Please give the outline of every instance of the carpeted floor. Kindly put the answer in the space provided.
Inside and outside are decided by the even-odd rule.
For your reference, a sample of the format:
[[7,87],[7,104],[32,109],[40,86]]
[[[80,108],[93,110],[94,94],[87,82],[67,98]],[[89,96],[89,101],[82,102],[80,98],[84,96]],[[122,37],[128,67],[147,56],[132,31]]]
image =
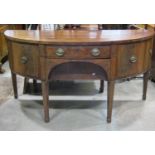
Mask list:
[[18,77],[18,81],[19,93],[20,95],[18,100],[15,100],[12,95],[13,95],[10,75],[7,62],[4,67],[6,68],[6,73],[0,76],[0,103],[0,130],[26,130],[30,131],[35,130],[54,130],[59,131],[65,130],[69,131],[74,130],[91,130],[96,131],[105,130],[109,131],[114,130],[114,131],[123,130],[155,130],[155,83],[149,82],[147,100],[143,101],[141,100],[142,96],[142,80],[140,79],[118,83],[116,84],[113,111],[112,123],[108,124],[106,121],[106,94],[107,94],[105,85],[105,92],[102,94],[98,94],[99,85],[99,81],[79,81],[61,82],[53,83],[50,94],[50,123],[44,123],[43,118],[43,114],[42,97],[39,92],[37,95],[22,95],[23,82],[23,78]]
[[[5,72],[4,74],[0,74],[0,104],[1,104],[11,98],[12,98],[13,94],[12,84],[10,71],[8,62],[6,62],[3,66],[4,70],[5,68]],[[23,78],[19,76],[17,78],[18,84],[19,94],[22,94],[23,82]]]
[[0,78],[0,103],[2,103],[7,100],[7,99],[13,95],[12,87],[10,78]]

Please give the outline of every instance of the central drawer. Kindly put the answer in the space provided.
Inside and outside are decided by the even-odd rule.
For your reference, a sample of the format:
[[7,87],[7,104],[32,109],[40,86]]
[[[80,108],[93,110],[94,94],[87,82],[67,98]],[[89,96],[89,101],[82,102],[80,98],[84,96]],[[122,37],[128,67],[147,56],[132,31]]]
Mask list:
[[64,58],[71,59],[87,59],[104,58],[110,58],[110,46],[96,46],[98,47],[92,46],[70,46],[72,47],[68,46],[46,46],[46,57],[50,58],[54,58],[59,59],[57,58],[64,59]]

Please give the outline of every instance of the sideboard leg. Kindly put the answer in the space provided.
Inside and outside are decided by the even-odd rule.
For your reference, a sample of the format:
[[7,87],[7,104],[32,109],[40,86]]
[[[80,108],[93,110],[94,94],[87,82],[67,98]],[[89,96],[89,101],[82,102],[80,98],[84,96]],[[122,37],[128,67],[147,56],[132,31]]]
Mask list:
[[144,73],[143,76],[143,100],[146,100],[147,87],[148,83],[149,75],[149,71],[148,71]]
[[12,72],[11,71],[12,81],[14,94],[14,98],[17,99],[18,97],[17,83],[17,81],[16,74]]
[[33,89],[36,94],[38,90],[37,80],[35,79],[33,79]]
[[48,83],[49,85],[48,81],[42,81],[42,92],[43,98],[44,112],[44,118],[45,122],[49,122],[49,102],[48,104],[49,100],[49,87]]
[[103,93],[104,91],[104,80],[100,80],[100,86],[99,93]]
[[115,81],[108,81],[108,88],[107,92],[108,94],[107,99],[108,97],[107,102],[107,122],[110,123],[111,122],[112,110],[113,103],[114,89]]
[[24,83],[23,94],[29,93],[28,92],[29,89],[30,91],[29,82],[29,78],[25,77],[24,79]]

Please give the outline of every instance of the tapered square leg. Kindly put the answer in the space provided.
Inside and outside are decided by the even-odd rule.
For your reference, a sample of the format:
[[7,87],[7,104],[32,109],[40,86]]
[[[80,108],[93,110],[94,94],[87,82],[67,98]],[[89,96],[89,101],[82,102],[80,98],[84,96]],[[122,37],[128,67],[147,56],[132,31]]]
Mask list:
[[25,94],[29,92],[28,90],[30,90],[29,79],[30,78],[25,77],[24,79],[24,83],[23,94]]
[[113,99],[114,93],[114,89],[115,81],[108,81],[108,87],[107,94],[108,92],[107,101],[107,122],[110,123],[111,121],[112,113]]
[[146,100],[147,89],[149,76],[149,71],[148,71],[144,73],[143,76],[143,98],[142,96],[143,100]]
[[48,81],[42,81],[42,92],[43,98],[44,112],[44,118],[45,122],[49,122],[49,85]]
[[16,74],[12,72],[11,71],[12,81],[14,94],[14,98],[17,99],[18,97],[17,83],[17,81]]
[[38,88],[37,81],[36,79],[33,79],[33,89],[36,94],[38,92]]
[[104,91],[104,80],[100,80],[100,86],[99,93],[103,93]]

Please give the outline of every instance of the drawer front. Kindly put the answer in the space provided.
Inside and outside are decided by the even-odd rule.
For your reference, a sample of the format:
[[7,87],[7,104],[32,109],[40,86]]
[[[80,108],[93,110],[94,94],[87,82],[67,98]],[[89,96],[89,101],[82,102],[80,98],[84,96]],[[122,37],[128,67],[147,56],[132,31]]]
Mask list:
[[38,77],[38,62],[39,58],[38,47],[37,45],[32,45],[17,43],[12,43],[12,50],[10,54],[8,54],[12,57],[10,59],[13,61],[10,61],[13,71],[22,75],[33,77]]
[[106,59],[102,60],[103,59],[91,60],[80,60],[54,59],[49,59],[41,57],[41,65],[42,63],[41,70],[42,79],[46,79],[46,78],[59,80],[60,79],[64,80],[81,79],[102,79],[100,78],[106,79],[109,77],[110,71],[110,59]]
[[49,58],[56,58],[56,59],[60,58],[65,59],[63,58],[72,59],[85,59],[102,58],[110,58],[110,47],[108,46],[95,47],[89,46],[84,47],[82,46],[67,47],[61,46],[47,46],[46,49],[46,56]]
[[150,68],[151,60],[151,50],[152,40],[147,40],[149,41],[143,41],[145,42],[131,44],[125,45],[118,45],[117,50],[117,56],[116,65],[117,63],[116,72],[116,77],[124,77],[144,72]]

